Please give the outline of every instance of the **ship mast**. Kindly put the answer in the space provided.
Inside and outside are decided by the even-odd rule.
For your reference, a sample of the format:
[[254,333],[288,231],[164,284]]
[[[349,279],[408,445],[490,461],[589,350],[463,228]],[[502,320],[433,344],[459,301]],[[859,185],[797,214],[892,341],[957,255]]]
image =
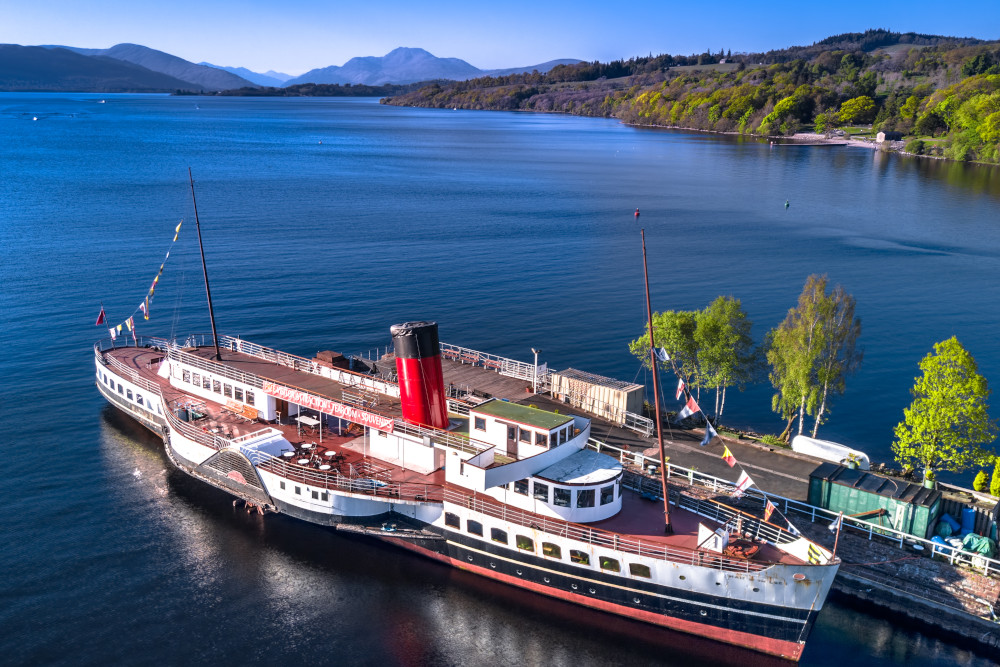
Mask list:
[[648,328],[650,344],[650,351],[653,374],[653,384],[656,428],[660,460],[660,472],[664,506],[665,534],[672,534],[673,530],[670,520],[669,497],[669,489],[667,481],[667,462],[665,454],[660,416],[660,396],[657,361],[650,299],[644,230],[641,229],[646,300],[648,320]]
[[216,354],[215,359],[221,361],[222,359],[219,347],[211,295],[203,247],[198,214],[191,168],[189,166],[189,178],[196,222],[196,226],[199,244],[208,304],[214,345]]

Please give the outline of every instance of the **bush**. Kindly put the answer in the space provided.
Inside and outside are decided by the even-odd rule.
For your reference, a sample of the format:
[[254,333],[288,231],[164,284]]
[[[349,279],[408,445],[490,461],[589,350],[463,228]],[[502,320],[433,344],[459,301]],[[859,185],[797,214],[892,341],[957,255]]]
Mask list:
[[788,445],[782,441],[775,435],[767,434],[769,435],[764,435],[761,439],[761,443],[771,446],[780,446],[784,447]]
[[925,142],[920,139],[913,139],[905,145],[904,149],[906,153],[911,153],[917,155],[923,155],[925,148]]
[[978,492],[986,492],[989,487],[989,478],[985,470],[980,470],[974,479],[973,484],[973,489]]
[[1000,458],[996,458],[995,461],[992,477],[989,489],[989,493],[995,497],[1000,496]]

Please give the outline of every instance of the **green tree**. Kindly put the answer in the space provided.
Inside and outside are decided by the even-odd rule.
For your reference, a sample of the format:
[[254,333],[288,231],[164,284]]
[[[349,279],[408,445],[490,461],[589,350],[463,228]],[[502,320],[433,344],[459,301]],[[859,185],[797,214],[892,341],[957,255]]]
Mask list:
[[974,358],[954,336],[948,340],[934,344],[934,351],[923,358],[918,366],[924,374],[917,378],[911,392],[914,398],[910,406],[904,410],[904,420],[895,427],[892,449],[897,461],[909,470],[921,465],[927,474],[939,470],[958,472],[986,463],[992,455],[983,449],[983,445],[993,442],[998,427],[988,414],[988,399],[990,392],[985,378],[979,374]]
[[874,100],[865,94],[848,100],[843,103],[839,112],[839,118],[842,123],[866,123],[871,122],[875,115],[876,111],[876,106]]
[[855,299],[838,284],[832,291],[828,297],[824,294],[820,301],[822,317],[822,349],[816,372],[816,380],[821,389],[821,395],[811,437],[816,437],[819,426],[826,420],[828,402],[832,396],[842,394],[845,389],[846,377],[855,373],[863,358],[863,351],[856,345],[862,329],[860,319],[855,316]]
[[802,434],[805,415],[807,411],[811,413],[820,401],[820,388],[816,380],[817,368],[825,347],[823,321],[827,308],[825,304],[827,276],[812,275],[808,277],[796,307],[790,309],[784,321],[768,334],[766,346],[766,358],[770,366],[769,378],[776,391],[772,399],[772,410],[787,420],[786,426],[780,437],[788,441],[792,424],[797,416],[799,420],[798,433]]
[[995,497],[1000,497],[1000,456],[995,459],[989,490],[989,493]]
[[707,308],[697,314],[697,324],[694,336],[697,347],[698,365],[704,386],[716,388],[715,414],[721,417],[725,406],[726,389],[736,385],[742,390],[753,377],[757,356],[751,334],[752,325],[738,298],[719,296]]
[[[653,312],[653,328],[656,345],[665,349],[670,357],[669,368],[690,386],[698,387],[698,350],[695,334],[697,323],[697,313],[692,311]],[[647,330],[642,336],[629,344],[630,352],[642,361],[647,368],[651,368],[649,334]]]
[[973,485],[973,489],[978,492],[986,492],[989,488],[989,477],[984,469],[981,469],[974,478]]

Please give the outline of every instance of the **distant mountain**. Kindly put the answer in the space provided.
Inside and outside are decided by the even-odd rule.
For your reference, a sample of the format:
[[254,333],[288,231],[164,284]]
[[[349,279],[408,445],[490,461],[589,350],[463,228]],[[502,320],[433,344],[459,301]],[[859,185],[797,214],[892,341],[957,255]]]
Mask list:
[[95,49],[75,47],[45,47],[49,48],[64,48],[83,55],[94,56],[104,56],[139,65],[151,71],[163,73],[194,85],[208,91],[215,91],[256,85],[250,81],[227,71],[203,65],[198,65],[173,55],[140,45],[124,43],[105,49]]
[[434,80],[465,80],[483,76],[525,72],[530,72],[535,69],[544,72],[559,64],[576,64],[579,60],[558,60],[540,65],[500,70],[482,70],[461,59],[453,58],[439,58],[422,49],[400,47],[381,57],[354,57],[341,67],[333,66],[312,70],[300,76],[286,81],[285,86],[307,83],[326,84],[363,84],[367,85],[400,84]]
[[102,56],[90,56],[62,48],[0,44],[0,90],[11,91],[165,92],[184,90],[204,91],[203,87],[135,64]]
[[287,81],[294,78],[290,75],[270,70],[266,73],[258,73],[243,67],[218,66],[207,62],[201,62],[200,65],[214,68],[232,73],[250,82],[261,86],[272,87],[280,87]]
[[559,65],[575,65],[584,61],[576,59],[558,59],[531,66],[491,70],[483,70],[479,76],[504,76],[512,74],[529,73],[536,70],[540,73],[546,73],[553,68]]

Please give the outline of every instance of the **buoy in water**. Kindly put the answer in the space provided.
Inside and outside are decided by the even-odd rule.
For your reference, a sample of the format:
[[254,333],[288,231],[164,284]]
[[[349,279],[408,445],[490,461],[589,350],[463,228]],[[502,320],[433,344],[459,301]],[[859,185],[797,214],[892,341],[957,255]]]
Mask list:
[[789,208],[790,204],[788,200],[786,200],[785,205],[784,205],[786,209]]
[[37,121],[39,117],[35,116],[33,117],[33,121]]
[[640,216],[640,212],[638,208],[636,208],[634,215],[635,217],[639,217]]

